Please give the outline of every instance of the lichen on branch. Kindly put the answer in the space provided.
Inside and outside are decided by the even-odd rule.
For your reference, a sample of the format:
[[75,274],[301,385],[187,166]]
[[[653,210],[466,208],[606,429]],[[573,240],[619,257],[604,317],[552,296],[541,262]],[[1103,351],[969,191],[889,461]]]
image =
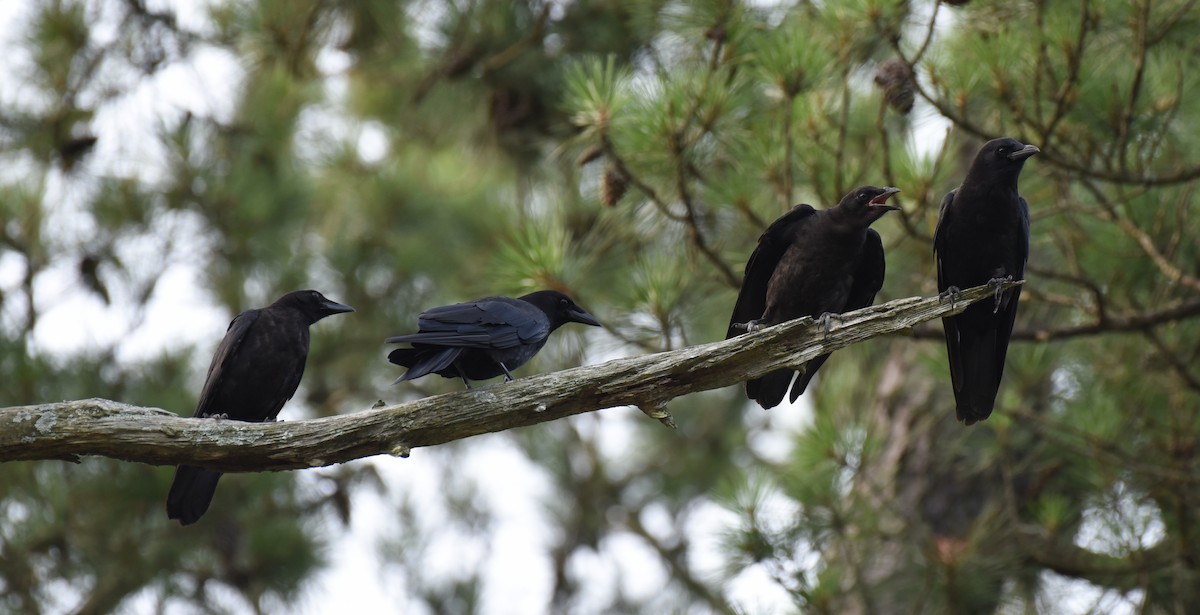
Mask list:
[[231,472],[290,470],[331,465],[374,455],[407,453],[414,448],[437,445],[471,436],[532,425],[611,407],[665,408],[666,403],[682,395],[734,385],[782,367],[799,365],[821,354],[961,311],[972,303],[992,297],[993,287],[985,285],[963,291],[953,302],[938,297],[901,299],[844,314],[828,332],[806,317],[726,340],[527,377],[514,381],[323,418],[270,423],[250,423],[231,420],[184,418],[163,409],[139,407],[102,399],[68,401],[0,409],[0,461],[72,459],[93,455],[156,465],[195,464]]

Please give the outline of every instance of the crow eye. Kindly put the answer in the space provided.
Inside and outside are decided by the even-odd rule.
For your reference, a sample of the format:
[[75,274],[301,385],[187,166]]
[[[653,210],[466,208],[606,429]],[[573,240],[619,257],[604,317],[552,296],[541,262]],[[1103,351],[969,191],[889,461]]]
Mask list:
[[1003,156],[1007,154],[1008,149],[1005,147],[1001,147],[997,149],[997,153],[999,156]]
[[570,304],[569,300],[564,299],[560,299],[560,307],[565,308],[563,309],[569,308]]

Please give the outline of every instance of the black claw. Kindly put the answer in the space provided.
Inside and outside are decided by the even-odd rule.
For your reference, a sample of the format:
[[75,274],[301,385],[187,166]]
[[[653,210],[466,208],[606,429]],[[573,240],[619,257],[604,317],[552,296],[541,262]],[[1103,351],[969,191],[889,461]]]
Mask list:
[[994,308],[993,313],[997,313],[1001,305],[1003,290],[1003,285],[1007,282],[1012,282],[1014,278],[1011,274],[1003,278],[996,277],[989,280],[987,284],[994,286]]
[[938,294],[939,300],[944,301],[948,299],[951,303],[951,307],[953,308],[961,292],[957,286],[948,286],[943,292]]
[[748,332],[754,332],[760,330],[765,325],[762,325],[761,320],[752,320],[745,323],[734,323],[731,328]]
[[826,312],[819,317],[817,321],[818,325],[823,329],[826,338],[828,338],[831,333],[832,324],[833,320],[837,320],[839,323],[843,322],[841,315],[836,313]]

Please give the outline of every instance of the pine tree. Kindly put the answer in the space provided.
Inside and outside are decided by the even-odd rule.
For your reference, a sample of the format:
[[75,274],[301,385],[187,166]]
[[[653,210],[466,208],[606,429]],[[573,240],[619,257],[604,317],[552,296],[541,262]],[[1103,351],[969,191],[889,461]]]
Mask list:
[[[1199,25],[1185,0],[902,2],[850,0],[763,5],[720,1],[446,2],[271,0],[219,3],[200,16],[132,1],[27,0],[8,56],[23,58],[4,74],[0,132],[6,169],[0,176],[0,406],[98,396],[190,412],[219,329],[131,360],[133,341],[117,336],[55,350],[74,310],[136,332],[175,274],[191,275],[227,317],[298,287],[314,287],[359,309],[353,318],[316,329],[305,380],[284,419],[327,415],[459,388],[441,379],[393,389],[381,339],[410,329],[420,308],[485,295],[553,288],[568,292],[605,322],[601,334],[566,331],[522,372],[526,374],[608,357],[669,349],[722,338],[746,259],[766,224],[799,201],[826,208],[857,184],[895,185],[902,210],[880,222],[889,270],[879,301],[936,292],[930,241],[940,205],[984,139],[1007,134],[1040,147],[1020,183],[1033,212],[1031,257],[1013,345],[994,416],[968,429],[956,423],[939,325],[839,350],[798,406],[762,412],[733,388],[674,401],[675,432],[633,410],[617,409],[423,451],[443,475],[444,492],[432,500],[390,490],[398,528],[382,540],[412,608],[444,613],[487,610],[487,558],[466,558],[457,574],[430,572],[451,534],[478,551],[493,549],[498,517],[461,461],[487,445],[519,451],[544,489],[545,545],[524,545],[550,571],[543,603],[550,612],[755,612],[767,608],[738,589],[755,586],[807,613],[1066,612],[1085,595],[1098,611],[1184,612],[1200,599],[1196,529],[1200,382],[1200,228],[1190,220],[1199,170],[1195,81],[1188,67]],[[381,462],[365,461],[330,470],[238,476],[223,486],[206,521],[182,533],[161,512],[170,470],[90,459],[0,466],[0,610],[110,612],[140,599],[207,610],[269,610],[296,603]],[[143,110],[136,92],[181,75],[200,100]]]

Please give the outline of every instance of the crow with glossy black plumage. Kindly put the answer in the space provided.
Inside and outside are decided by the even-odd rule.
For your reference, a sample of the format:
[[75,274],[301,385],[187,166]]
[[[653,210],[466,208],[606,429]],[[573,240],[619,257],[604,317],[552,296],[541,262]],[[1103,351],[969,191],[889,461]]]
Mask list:
[[[355,311],[351,307],[329,300],[315,290],[303,290],[286,294],[265,308],[248,310],[237,315],[231,323],[211,362],[194,417],[218,417],[251,422],[274,421],[285,403],[293,396],[302,378],[309,349],[309,326],[329,315]],[[167,499],[167,511],[170,519],[178,519],[183,526],[194,523],[208,510],[222,472],[189,465],[179,465]]]
[[418,333],[391,337],[385,343],[409,343],[412,347],[393,350],[388,356],[389,362],[409,368],[396,382],[411,380],[433,373],[448,378],[461,378],[469,389],[471,380],[484,380],[504,375],[507,381],[513,379],[511,371],[521,366],[538,353],[556,329],[569,322],[600,326],[598,321],[566,295],[558,291],[542,290],[516,298],[495,296],[426,310],[418,316]]
[[[869,226],[888,212],[899,209],[886,201],[900,190],[892,187],[861,186],[846,194],[835,207],[819,211],[806,204],[798,205],[772,223],[761,236],[746,266],[742,286],[730,320],[727,339],[753,329],[804,317],[820,317],[827,325],[831,316],[871,305],[883,282],[885,271],[884,253],[880,236]],[[745,383],[747,396],[766,409],[780,404],[790,388],[793,402],[803,393],[816,372],[830,355],[826,354],[812,359],[798,372],[791,369],[780,369]],[[795,384],[791,380],[798,373]]]
[[942,202],[933,245],[936,260],[939,291],[953,299],[959,290],[988,283],[996,286],[995,301],[973,304],[960,314],[943,319],[944,329],[958,419],[968,425],[987,418],[992,412],[1003,372],[1006,354],[1022,288],[1016,287],[1002,292],[1002,282],[1023,279],[1029,251],[1030,220],[1027,202],[1018,194],[1018,180],[1025,161],[1041,150],[1009,138],[998,138],[985,144],[975,158],[961,186],[947,194]]

